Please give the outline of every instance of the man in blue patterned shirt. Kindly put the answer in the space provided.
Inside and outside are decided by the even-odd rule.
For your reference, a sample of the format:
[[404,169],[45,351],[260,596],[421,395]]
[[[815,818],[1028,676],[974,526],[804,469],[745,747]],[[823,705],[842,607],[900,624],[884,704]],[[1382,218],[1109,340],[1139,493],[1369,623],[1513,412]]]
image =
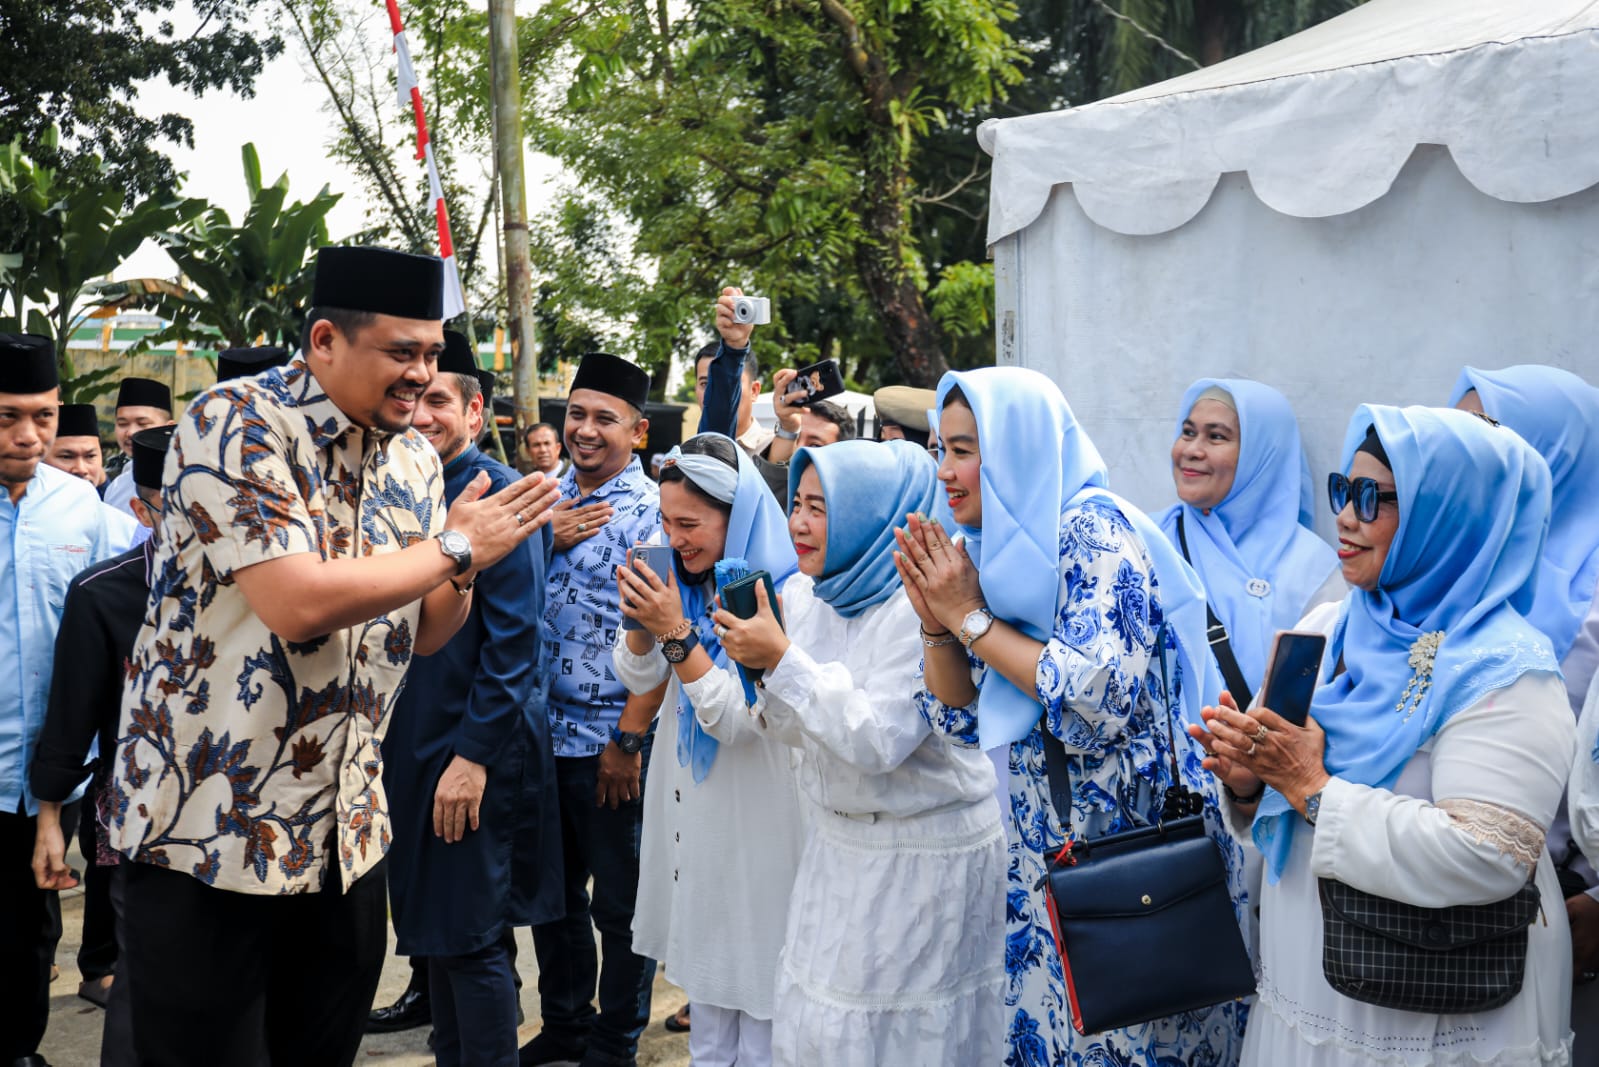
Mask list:
[[[648,728],[660,699],[631,699],[612,671],[612,652],[621,622],[615,569],[625,563],[629,549],[659,528],[659,495],[633,451],[649,428],[643,412],[650,381],[644,370],[615,356],[595,352],[583,358],[567,400],[564,439],[572,463],[561,483],[563,500],[552,521],[554,540],[545,604],[545,665],[549,675],[548,700],[555,749],[565,863],[566,919],[534,927],[543,1029],[522,1051],[523,1067],[580,1062],[587,1067],[634,1064],[638,1038],[648,1018],[655,961],[632,953],[632,920],[637,887],[644,765],[648,758]],[[595,957],[594,929],[598,928],[603,952],[603,973]],[[599,1012],[592,1006],[598,984]]]
[[201,394],[179,420],[163,475],[164,521],[146,617],[130,660],[110,794],[110,843],[126,856],[124,949],[139,1060],[175,1066],[349,1065],[357,1052],[386,949],[384,857],[391,837],[381,746],[411,658],[440,650],[468,616],[475,577],[545,525],[556,486],[532,476],[485,497],[489,477],[473,479],[444,515],[443,473],[436,453],[410,425],[442,345],[442,261],[372,248],[322,248],[300,358],[283,368],[220,384]]

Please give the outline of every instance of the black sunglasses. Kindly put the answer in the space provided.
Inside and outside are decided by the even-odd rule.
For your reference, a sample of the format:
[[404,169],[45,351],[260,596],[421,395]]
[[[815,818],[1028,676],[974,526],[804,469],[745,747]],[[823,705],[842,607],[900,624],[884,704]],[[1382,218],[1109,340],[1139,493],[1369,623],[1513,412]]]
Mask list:
[[1370,477],[1359,477],[1352,480],[1337,472],[1328,475],[1328,499],[1334,515],[1340,514],[1353,498],[1357,518],[1364,523],[1375,522],[1380,502],[1397,503],[1399,498],[1396,491],[1380,491],[1377,482]]

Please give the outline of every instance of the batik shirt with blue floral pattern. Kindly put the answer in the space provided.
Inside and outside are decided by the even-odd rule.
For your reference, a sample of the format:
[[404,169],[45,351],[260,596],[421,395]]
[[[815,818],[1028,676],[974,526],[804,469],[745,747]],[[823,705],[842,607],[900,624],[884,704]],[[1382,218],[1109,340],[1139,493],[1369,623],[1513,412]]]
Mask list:
[[[1159,589],[1145,548],[1125,516],[1107,496],[1091,496],[1064,507],[1060,525],[1058,614],[1037,668],[1036,689],[1043,724],[1063,742],[1073,786],[1071,820],[1077,837],[1091,837],[1155,823],[1171,780],[1174,736],[1183,784],[1204,794],[1210,835],[1220,843],[1240,920],[1247,912],[1242,852],[1223,827],[1213,777],[1199,765],[1203,755],[1177,720],[1175,736],[1168,728],[1157,635],[1163,632]],[[1071,1026],[1063,972],[1040,887],[1046,856],[1060,850],[1064,837],[1048,791],[1040,725],[1010,748],[1006,965],[1009,979],[1006,1001],[1007,1045],[995,1058],[1009,1067],[1215,1067],[1237,1063],[1245,1022],[1243,1006],[1231,1003],[1084,1037]],[[954,744],[977,747],[977,707],[953,708],[940,702],[923,687],[916,700],[931,728]],[[1167,632],[1166,675],[1175,709],[1182,678],[1174,641]],[[1172,945],[1170,966],[1203,966]],[[988,666],[971,654],[974,683],[981,687]]]
[[194,401],[179,421],[165,467],[166,516],[146,617],[130,660],[111,795],[113,846],[134,860],[182,871],[220,889],[255,894],[289,894],[347,887],[382,859],[391,841],[388,808],[383,788],[381,743],[412,655],[421,602],[302,643],[283,641],[254,614],[232,577],[238,569],[299,553],[346,559],[396,552],[434,535],[444,523],[443,474],[436,452],[414,430],[396,435],[357,427],[324,393],[301,360],[286,367],[214,387]]

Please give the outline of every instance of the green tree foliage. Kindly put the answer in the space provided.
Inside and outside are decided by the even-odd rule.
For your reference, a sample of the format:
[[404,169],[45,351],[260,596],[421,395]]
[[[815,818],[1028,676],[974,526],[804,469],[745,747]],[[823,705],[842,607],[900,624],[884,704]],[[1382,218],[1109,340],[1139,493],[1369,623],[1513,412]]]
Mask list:
[[[139,83],[160,77],[197,95],[219,89],[248,96],[264,62],[282,50],[279,39],[245,23],[256,0],[187,0],[181,9],[177,0],[0,0],[0,38],[6,54],[0,66],[0,142],[18,139],[37,162],[67,173],[73,183],[103,183],[124,193],[130,203],[146,196],[172,196],[179,180],[162,144],[193,146],[191,120],[175,113],[152,114],[138,106]],[[52,127],[62,130],[60,142],[46,136]]]
[[[531,96],[525,117],[532,145],[561,159],[577,174],[585,196],[619,211],[632,229],[632,250],[655,268],[645,292],[625,285],[615,294],[631,314],[636,355],[657,363],[710,320],[709,304],[724,283],[772,295],[777,323],[763,332],[763,351],[798,358],[819,354],[844,356],[859,379],[870,355],[888,360],[887,376],[931,384],[947,366],[943,337],[927,307],[926,292],[939,279],[928,269],[914,225],[919,190],[913,173],[921,149],[952,111],[988,107],[1020,79],[1022,55],[1006,30],[1016,11],[1007,0],[699,0],[681,5],[629,0],[547,3],[523,30],[525,81],[546,87]],[[580,241],[561,246],[572,257],[585,255]],[[868,352],[854,350],[865,335]]]
[[[151,196],[125,207],[123,192],[109,180],[109,167],[100,167],[100,179],[86,184],[28,157],[17,140],[0,149],[0,198],[10,215],[11,226],[0,252],[0,330],[23,330],[54,338],[64,392],[69,400],[93,383],[77,380],[66,348],[72,333],[99,303],[99,281],[113,271],[145,240],[199,213],[204,204],[197,200]],[[47,132],[42,143],[53,148],[54,134]]]
[[[559,0],[524,22],[521,45],[530,93],[525,116],[533,146],[566,162],[579,181],[541,215],[534,267],[553,279],[550,317],[582,322],[586,308],[621,334],[620,347],[649,362],[662,360],[708,328],[710,299],[726,283],[773,295],[776,322],[759,333],[764,361],[840,357],[855,380],[927,382],[942,363],[967,366],[992,362],[992,269],[985,256],[989,165],[974,136],[982,120],[1076,106],[1192,69],[1164,45],[1208,63],[1263,45],[1353,7],[1359,0],[927,0],[698,0],[672,5],[647,0]],[[623,232],[571,224],[611,209],[624,219]],[[1112,12],[1136,18],[1146,34]]]
[[259,339],[293,348],[297,344],[312,287],[314,250],[329,241],[325,218],[340,197],[325,187],[308,202],[288,202],[289,180],[286,172],[270,186],[263,185],[259,158],[253,143],[242,148],[243,169],[250,200],[244,219],[236,226],[222,209],[211,207],[190,217],[178,228],[160,233],[156,239],[176,263],[188,286],[174,294],[161,293],[149,306],[171,321],[169,328],[142,339],[141,348],[176,341],[213,341],[219,336],[230,347],[250,346]]

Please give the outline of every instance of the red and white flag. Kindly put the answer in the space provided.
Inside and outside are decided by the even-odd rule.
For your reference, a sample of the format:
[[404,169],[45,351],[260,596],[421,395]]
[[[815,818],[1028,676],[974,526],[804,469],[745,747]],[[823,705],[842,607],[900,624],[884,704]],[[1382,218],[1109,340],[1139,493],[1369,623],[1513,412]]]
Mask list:
[[417,129],[417,159],[426,161],[430,192],[437,220],[439,251],[445,266],[444,291],[444,319],[451,319],[465,310],[463,293],[456,264],[445,199],[427,128],[421,91],[409,49],[396,0],[385,0],[394,36],[394,46],[398,59],[398,101],[402,106],[409,101],[414,112]]

